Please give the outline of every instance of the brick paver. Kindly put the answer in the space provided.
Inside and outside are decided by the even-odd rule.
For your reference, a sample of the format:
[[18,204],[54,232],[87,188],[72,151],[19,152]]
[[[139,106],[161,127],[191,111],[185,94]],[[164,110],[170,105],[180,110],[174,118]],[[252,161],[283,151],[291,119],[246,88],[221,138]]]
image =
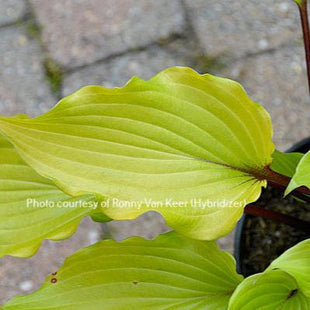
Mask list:
[[43,39],[51,56],[59,63],[68,68],[89,64],[108,56],[144,46],[153,42],[173,35],[182,33],[184,26],[183,10],[178,0],[158,0],[154,1],[142,0],[91,0],[64,0],[60,1],[40,0],[31,0],[38,20],[43,27],[42,31]]
[[290,43],[300,38],[298,12],[293,1],[282,0],[278,1],[262,0],[234,0],[230,1],[224,0],[186,0],[189,15],[204,52],[211,57],[216,57],[223,56],[237,58],[250,54],[256,53],[275,48],[283,44]]
[[24,27],[18,27],[14,26],[0,29],[0,69],[0,113],[3,115],[12,115],[18,113],[27,113],[33,116],[38,115],[46,111],[54,105],[56,100],[51,93],[45,75],[42,63],[43,57],[42,50],[36,40],[30,38],[27,34]]
[[14,23],[18,20],[22,18],[23,18],[26,13],[27,9],[25,0],[0,0],[0,26],[8,25]]
[[302,45],[283,48],[271,53],[263,54],[238,61],[224,70],[223,75],[240,81],[247,91],[252,99],[264,104],[272,118],[274,130],[274,140],[278,149],[285,150],[303,138],[308,137],[310,132],[310,103],[307,85],[306,70],[304,62],[304,53]]
[[189,50],[183,47],[188,43],[184,40],[177,40],[163,47],[157,46],[152,46],[145,50],[137,52],[132,52],[110,60],[88,66],[71,74],[68,74],[63,83],[63,95],[67,95],[81,87],[87,85],[102,85],[109,87],[123,86],[133,75],[138,76],[144,79],[148,79],[160,71],[168,67],[176,65],[185,66],[192,66],[194,61]]

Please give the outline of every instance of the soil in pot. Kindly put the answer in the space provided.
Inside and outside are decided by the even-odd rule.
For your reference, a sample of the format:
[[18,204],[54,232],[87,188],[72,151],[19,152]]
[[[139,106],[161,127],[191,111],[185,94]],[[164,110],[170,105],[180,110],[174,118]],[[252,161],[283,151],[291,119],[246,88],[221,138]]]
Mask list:
[[[248,276],[252,274],[262,272],[275,259],[285,251],[299,242],[310,237],[309,235],[297,227],[292,227],[285,224],[276,222],[272,220],[246,215],[241,223],[242,229],[239,241],[239,247],[237,255],[237,259],[239,264],[239,270],[244,276]],[[254,204],[263,208],[276,211],[293,216],[306,221],[310,221],[310,204],[297,201],[294,197],[282,198],[283,193],[269,186],[262,194],[261,198]]]

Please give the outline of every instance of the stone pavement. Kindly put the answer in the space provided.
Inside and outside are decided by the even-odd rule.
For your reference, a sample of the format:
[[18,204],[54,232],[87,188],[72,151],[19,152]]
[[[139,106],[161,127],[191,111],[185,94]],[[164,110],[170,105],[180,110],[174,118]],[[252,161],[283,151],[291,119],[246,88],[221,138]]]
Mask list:
[[[134,74],[146,79],[168,66],[179,65],[190,66],[201,72],[207,72],[232,78],[242,83],[252,99],[264,104],[271,115],[274,125],[274,139],[279,149],[284,150],[309,134],[310,102],[307,89],[304,58],[298,14],[292,0],[229,0],[84,0],[0,0],[0,114],[7,115],[25,113],[35,116],[49,110],[59,98],[89,84],[100,84],[110,87],[123,85]],[[64,258],[77,249],[94,242],[104,235],[109,235],[119,240],[131,235],[142,235],[149,238],[167,229],[162,218],[154,212],[143,216],[135,221],[113,222],[106,225],[95,224],[85,219],[74,237],[63,242],[45,241],[37,255],[27,261],[8,257],[0,260],[0,304],[14,295],[28,293],[38,287],[47,274],[56,270]],[[231,252],[233,247],[233,234],[219,241],[221,246]]]

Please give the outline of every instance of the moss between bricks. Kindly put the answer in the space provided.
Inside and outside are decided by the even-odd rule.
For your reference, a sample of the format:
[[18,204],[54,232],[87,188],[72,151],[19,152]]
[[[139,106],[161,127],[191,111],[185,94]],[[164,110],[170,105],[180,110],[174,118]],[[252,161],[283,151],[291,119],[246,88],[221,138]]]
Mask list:
[[61,88],[63,77],[63,72],[61,67],[54,60],[49,57],[46,57],[43,63],[43,64],[45,71],[46,76],[49,83],[52,91],[57,97],[61,97]]
[[[46,56],[43,62],[43,65],[45,72],[47,82],[50,84],[51,91],[53,92],[56,97],[61,98],[61,88],[63,77],[63,71],[59,64],[58,64],[52,59],[48,56]],[[27,21],[20,21],[20,25],[25,25],[25,29],[28,36],[38,42],[42,49],[44,54],[46,55],[46,51],[43,43],[41,37],[41,33],[42,27],[35,22],[35,16],[32,10],[29,14]]]
[[32,21],[30,21],[26,23],[26,31],[29,36],[34,39],[38,41],[40,45],[42,44],[41,39],[41,35],[40,37],[41,31],[41,27],[37,25],[37,24]]
[[195,67],[201,72],[205,73],[206,72],[215,74],[219,72],[227,67],[227,65],[224,60],[220,57],[211,57],[207,55],[203,54],[198,54],[194,56]]

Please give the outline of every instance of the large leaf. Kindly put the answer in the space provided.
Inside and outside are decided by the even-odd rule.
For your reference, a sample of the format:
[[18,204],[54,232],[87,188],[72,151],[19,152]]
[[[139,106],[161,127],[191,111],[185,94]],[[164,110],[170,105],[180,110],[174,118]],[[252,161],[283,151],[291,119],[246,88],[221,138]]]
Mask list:
[[310,188],[310,152],[307,152],[302,158],[297,166],[295,173],[292,178],[287,188],[285,193],[288,194],[295,189],[302,186],[306,186],[306,187]]
[[[53,110],[38,118],[27,120],[20,120],[2,117],[0,121],[0,129],[13,143],[24,160],[41,174],[53,179],[63,190],[73,196],[92,192],[106,201],[104,212],[113,219],[133,219],[148,210],[156,210],[165,216],[168,225],[189,236],[200,239],[213,239],[229,233],[242,214],[244,205],[254,201],[259,197],[262,186],[266,185],[264,169],[270,164],[274,146],[271,140],[272,130],[269,116],[262,106],[251,101],[238,83],[209,75],[200,75],[191,69],[178,67],[165,70],[148,81],[134,78],[123,88],[108,89],[100,86],[86,87],[62,100]],[[112,198],[131,202],[126,207],[113,203]],[[193,203],[193,199],[200,200],[206,204],[202,207]],[[172,207],[171,202],[179,204]]]
[[[33,254],[39,247],[44,238],[55,240],[65,239],[73,234],[80,220],[85,216],[95,212],[90,208],[83,208],[79,207],[73,208],[74,204],[79,202],[90,203],[94,197],[90,195],[86,195],[82,197],[72,198],[60,190],[49,180],[38,175],[33,169],[26,165],[16,152],[11,144],[0,136],[0,189],[1,193],[0,200],[0,256],[9,255],[20,257],[27,257]],[[39,207],[37,203],[49,201],[50,208],[46,204]],[[33,199],[33,201],[27,204],[27,199]]]
[[131,238],[120,243],[110,240],[102,241],[90,247],[81,250],[66,260],[55,276],[48,276],[45,283],[40,290],[28,296],[15,298],[3,306],[3,310],[51,309],[97,310],[101,309],[110,310],[134,310],[138,309],[149,310],[187,309],[220,310],[227,309],[228,301],[236,286],[242,281],[242,277],[236,273],[235,262],[231,255],[218,249],[214,241],[197,241],[181,237],[172,232],[151,241],[140,238]]
[[260,274],[256,274],[245,279],[236,289],[229,303],[229,310],[305,310],[310,310],[310,299],[301,292],[295,279],[286,272],[279,270],[273,270]]
[[304,294],[310,298],[310,239],[301,242],[296,245],[288,250],[278,258],[269,266],[267,270],[271,270],[277,268],[278,268],[288,273],[294,277],[299,285],[300,289],[302,290]]
[[271,165],[271,169],[276,172],[286,176],[291,177],[295,174],[296,168],[299,162],[303,156],[305,154],[295,152],[293,153],[284,153],[277,150],[275,150],[272,156],[273,160]]

